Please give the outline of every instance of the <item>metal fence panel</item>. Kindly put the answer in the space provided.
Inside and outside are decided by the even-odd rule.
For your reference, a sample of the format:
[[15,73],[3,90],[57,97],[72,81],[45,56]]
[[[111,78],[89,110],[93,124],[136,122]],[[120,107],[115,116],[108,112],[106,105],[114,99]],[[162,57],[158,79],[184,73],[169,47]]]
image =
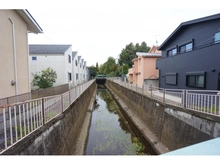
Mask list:
[[[16,103],[8,105],[0,106],[0,153],[19,140],[23,138],[37,129],[43,125],[44,123],[49,121],[62,112],[68,108],[72,102],[76,100],[95,80],[93,80],[80,85],[75,87],[69,91],[61,95],[57,95],[26,101]],[[56,92],[60,92],[67,89],[66,86],[60,86],[62,87],[56,88]],[[42,94],[35,94],[39,96]],[[48,90],[44,90],[44,92],[46,91]]]
[[166,89],[155,87],[151,85],[144,85],[141,87],[139,87],[135,84],[130,84],[127,82],[123,81],[119,78],[118,77],[116,78],[108,78],[108,80],[112,81],[131,90],[138,92],[152,98],[156,100],[158,100],[164,103],[177,106],[191,110],[197,111],[217,116],[220,116],[220,93],[219,91],[209,90],[193,90],[173,89]]

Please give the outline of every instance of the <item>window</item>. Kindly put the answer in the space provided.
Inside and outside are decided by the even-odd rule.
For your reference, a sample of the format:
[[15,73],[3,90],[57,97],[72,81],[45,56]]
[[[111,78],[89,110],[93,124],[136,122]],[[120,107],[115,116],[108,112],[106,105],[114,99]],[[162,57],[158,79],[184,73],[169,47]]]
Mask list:
[[177,49],[175,48],[173,49],[172,49],[167,52],[167,56],[169,57],[173,56],[177,54]]
[[193,45],[191,41],[190,43],[188,43],[179,47],[179,52],[182,53],[190,51],[192,51],[192,47]]
[[77,60],[75,60],[75,66],[77,66]]
[[68,62],[71,63],[71,57],[72,56],[68,55]]
[[68,72],[68,81],[72,81],[72,76],[70,72]]
[[186,78],[186,86],[191,87],[201,88],[205,88],[205,72],[200,72],[196,73],[187,73]]
[[166,73],[165,76],[165,83],[169,85],[177,85],[177,73]]
[[186,43],[186,52],[191,51],[192,51],[192,45],[193,47],[192,43],[188,43],[187,45]]
[[220,41],[220,32],[216,33],[215,32],[214,41],[215,43],[219,43]]
[[32,57],[32,61],[37,60],[37,58],[38,57],[34,56]]
[[76,80],[78,80],[78,73],[76,73]]

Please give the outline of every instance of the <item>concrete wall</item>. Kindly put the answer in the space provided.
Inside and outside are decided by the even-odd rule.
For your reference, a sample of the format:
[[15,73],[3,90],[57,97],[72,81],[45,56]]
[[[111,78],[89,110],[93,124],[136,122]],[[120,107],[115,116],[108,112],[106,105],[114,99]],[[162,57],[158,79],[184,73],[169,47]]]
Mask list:
[[88,110],[89,104],[96,86],[95,81],[66,111],[65,111],[33,133],[22,140],[16,143],[15,145],[4,152],[3,155],[73,155],[74,151],[76,150],[78,137],[85,118],[86,114]]
[[[209,115],[204,114],[195,112],[177,107],[168,105],[152,99],[142,95],[138,93],[127,89],[119,85],[109,81],[105,82],[108,86],[126,105],[125,111],[134,122],[140,128],[143,133],[147,131],[146,137],[149,141],[153,148],[160,154],[194,144],[211,139],[218,137],[220,137],[220,118]],[[135,122],[140,120],[142,122]],[[140,124],[143,123],[143,125]]]
[[144,85],[151,85],[155,87],[159,87],[159,79],[145,79],[144,81]]

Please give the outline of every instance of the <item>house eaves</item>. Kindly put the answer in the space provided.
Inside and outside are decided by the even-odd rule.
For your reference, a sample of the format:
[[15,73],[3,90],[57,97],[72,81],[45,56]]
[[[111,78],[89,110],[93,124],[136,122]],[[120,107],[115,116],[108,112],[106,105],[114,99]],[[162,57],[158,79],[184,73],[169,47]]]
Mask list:
[[29,31],[36,34],[39,33],[43,33],[43,30],[42,29],[36,21],[28,11],[27,9],[19,9],[21,10],[16,10],[16,11],[23,19],[27,24],[28,31]]
[[218,19],[220,18],[220,14],[217,14],[209,16],[196,19],[184,22],[181,23],[171,34],[159,47],[158,50],[163,50],[164,46],[173,38],[174,38],[177,33],[181,30],[187,26],[188,26],[199,23],[213,20]]

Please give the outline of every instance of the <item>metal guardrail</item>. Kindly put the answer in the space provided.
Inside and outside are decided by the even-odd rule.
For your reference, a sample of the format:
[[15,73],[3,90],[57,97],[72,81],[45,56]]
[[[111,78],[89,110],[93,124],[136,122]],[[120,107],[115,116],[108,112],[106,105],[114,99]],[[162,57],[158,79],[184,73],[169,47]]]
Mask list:
[[31,100],[15,103],[10,105],[0,106],[0,154],[8,148],[13,145],[17,142],[25,137],[51,120],[56,116],[60,114],[64,111],[84,92],[95,80],[92,80],[85,83],[81,84],[62,94],[58,95]]
[[136,86],[138,85],[130,84],[127,82],[122,81],[121,78],[109,78],[107,79],[116,83],[129,89],[133,90],[149,97],[167,104],[173,105],[191,110],[200,112],[211,115],[220,117],[220,91],[214,90],[194,90],[174,89],[168,89],[160,88],[149,85],[144,85],[141,87]]

